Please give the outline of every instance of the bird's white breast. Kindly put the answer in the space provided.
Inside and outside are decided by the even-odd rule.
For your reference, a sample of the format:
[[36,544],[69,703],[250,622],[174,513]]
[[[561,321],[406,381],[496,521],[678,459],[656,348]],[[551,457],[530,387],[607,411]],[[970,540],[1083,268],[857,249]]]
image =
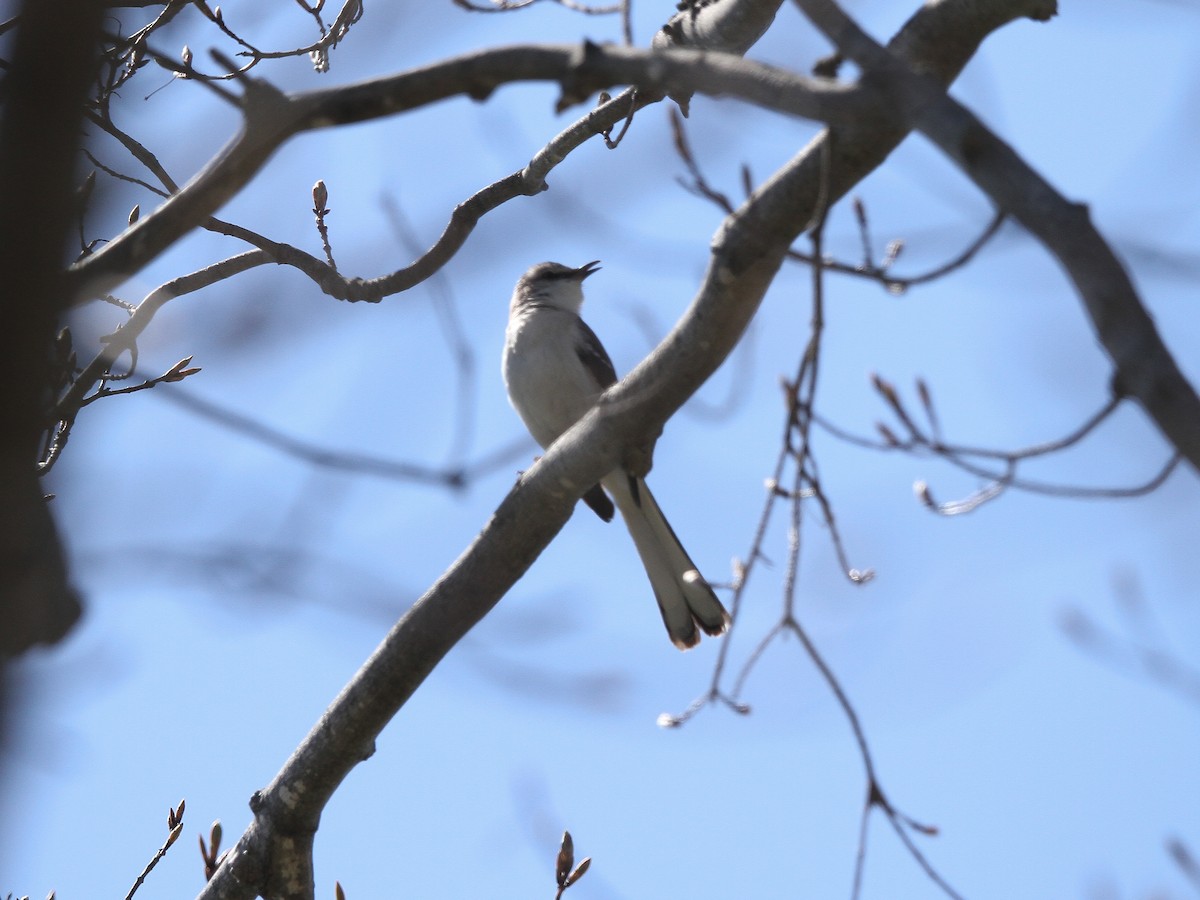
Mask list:
[[573,313],[552,308],[540,307],[516,312],[510,319],[507,329],[502,369],[510,401],[535,439],[544,449],[587,412],[600,394],[593,379],[580,361],[575,348],[578,317]]

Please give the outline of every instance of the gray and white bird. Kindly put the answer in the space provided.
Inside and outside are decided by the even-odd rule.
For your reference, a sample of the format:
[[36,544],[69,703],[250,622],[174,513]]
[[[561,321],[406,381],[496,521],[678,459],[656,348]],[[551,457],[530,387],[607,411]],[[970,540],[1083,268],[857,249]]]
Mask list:
[[[535,440],[545,449],[593,407],[603,391],[618,380],[612,362],[598,338],[578,314],[583,301],[582,282],[599,268],[596,260],[576,269],[549,261],[532,266],[518,281],[512,296],[501,368],[509,398]],[[698,628],[711,636],[723,633],[731,619],[682,546],[642,478],[618,468],[605,476],[582,497],[603,520],[611,522],[616,502],[644,566],[671,641],[682,650],[695,646],[701,640]]]

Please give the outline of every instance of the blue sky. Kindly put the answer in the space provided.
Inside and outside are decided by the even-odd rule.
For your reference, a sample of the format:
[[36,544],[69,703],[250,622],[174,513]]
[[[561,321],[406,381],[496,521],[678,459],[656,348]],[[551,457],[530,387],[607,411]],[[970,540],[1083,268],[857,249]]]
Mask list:
[[[67,645],[31,659],[19,672],[25,704],[1,802],[0,892],[67,898],[124,892],[165,836],[166,807],[188,798],[185,834],[138,896],[185,896],[201,887],[193,837],[220,818],[230,844],[249,820],[248,795],[264,786],[394,620],[467,545],[533,453],[533,445],[461,492],[318,470],[197,418],[152,391],[85,409],[51,487],[89,615]],[[1180,470],[1153,496],[1114,503],[1009,494],[964,518],[936,518],[913,499],[918,478],[946,500],[981,486],[933,460],[870,453],[821,436],[817,453],[852,564],[878,573],[867,587],[847,582],[815,512],[805,518],[798,614],[854,701],[889,798],[940,833],[918,843],[949,883],[969,898],[1194,897],[1162,848],[1175,835],[1200,853],[1200,710],[1193,701],[1079,651],[1060,626],[1071,608],[1123,636],[1136,635],[1119,598],[1133,584],[1161,644],[1197,667],[1200,495],[1193,473]],[[772,648],[745,685],[749,717],[709,708],[678,731],[656,728],[658,713],[680,711],[707,687],[717,643],[681,655],[668,643],[628,537],[582,510],[499,607],[438,668],[331,802],[317,838],[318,894],[340,879],[351,897],[553,896],[553,858],[564,827],[594,863],[572,898],[848,897],[865,779],[844,716],[794,640]],[[142,366],[162,370],[189,353],[204,370],[181,389],[326,447],[442,466],[476,459],[523,434],[498,377],[500,345],[511,284],[531,262],[603,260],[583,310],[623,373],[677,320],[694,293],[720,213],[681,189],[664,110],[646,109],[618,151],[587,144],[551,175],[549,192],[511,203],[487,217],[438,282],[373,306],[333,302],[292,272],[264,268],[167,306],[144,339]],[[1015,23],[990,39],[953,90],[1068,197],[1084,201],[1126,262],[1182,369],[1199,381],[1198,242],[1196,13],[1185,4],[1069,4],[1051,24]],[[1012,448],[1060,436],[1103,404],[1109,368],[1055,263],[1011,226],[964,272],[899,297],[852,278],[829,279],[820,409],[846,429],[867,434],[886,413],[867,377],[877,371],[908,393],[918,375],[931,385],[947,433],[965,443]],[[505,87],[486,105],[456,99],[402,118],[304,136],[289,143],[222,216],[319,254],[308,190],[319,177],[329,185],[333,246],[342,270],[373,277],[410,261],[384,204],[396,205],[422,244],[433,240],[454,204],[521,165],[570,118],[553,116],[553,87]],[[778,379],[791,373],[808,334],[809,274],[798,266],[780,274],[744,347],[665,429],[650,483],[692,556],[714,582],[747,552],[783,424]],[[321,78],[294,62],[262,72],[292,90],[343,83],[498,43],[616,38],[616,22],[541,6],[516,16],[470,16],[446,4],[368,11]],[[859,188],[877,244],[903,236],[902,274],[950,258],[986,224],[989,207],[930,145],[913,138]],[[696,100],[688,129],[698,158],[715,185],[737,196],[742,162],[764,179],[812,135],[814,127],[725,101]],[[179,178],[196,170],[236,128],[236,118],[200,89],[176,83],[148,98],[131,89],[126,120]],[[1129,485],[1150,476],[1168,453],[1140,410],[1125,408],[1083,447],[1029,469],[1029,477],[1087,485]],[[864,898],[939,897],[878,814],[872,818]],[[779,518],[767,539],[777,567],[756,572],[730,651],[737,665],[778,616],[786,532]],[[134,301],[163,280],[238,251],[232,243],[201,235],[183,242],[119,292]],[[752,57],[805,69],[826,50],[789,5]],[[269,45],[309,39],[294,11],[229,2],[224,14]],[[891,34],[912,4],[864,1],[848,7],[877,37]],[[845,205],[831,218],[828,251],[856,261],[854,219]],[[451,306],[472,364],[456,382],[443,317]],[[92,229],[108,234],[145,195],[126,193],[95,214]],[[80,338],[109,324],[108,311],[87,311],[75,326]],[[661,13],[643,4],[635,31],[645,41]]]

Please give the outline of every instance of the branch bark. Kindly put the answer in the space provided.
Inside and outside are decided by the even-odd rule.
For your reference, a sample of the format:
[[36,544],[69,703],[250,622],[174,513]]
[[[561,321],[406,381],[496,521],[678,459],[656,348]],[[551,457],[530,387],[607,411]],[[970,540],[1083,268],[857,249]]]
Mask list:
[[782,0],[720,0],[720,2],[688,4],[668,21],[654,36],[651,45],[655,50],[682,47],[696,49],[718,49],[739,55],[743,54],[757,42],[772,24]]

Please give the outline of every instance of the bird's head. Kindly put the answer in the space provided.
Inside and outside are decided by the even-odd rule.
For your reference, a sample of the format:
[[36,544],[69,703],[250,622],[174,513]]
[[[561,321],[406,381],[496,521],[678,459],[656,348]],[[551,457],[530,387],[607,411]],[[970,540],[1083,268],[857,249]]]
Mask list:
[[599,259],[577,268],[572,268],[556,262],[542,262],[528,269],[518,282],[513,298],[513,305],[534,302],[546,304],[571,312],[578,313],[583,301],[582,281],[599,269]]

